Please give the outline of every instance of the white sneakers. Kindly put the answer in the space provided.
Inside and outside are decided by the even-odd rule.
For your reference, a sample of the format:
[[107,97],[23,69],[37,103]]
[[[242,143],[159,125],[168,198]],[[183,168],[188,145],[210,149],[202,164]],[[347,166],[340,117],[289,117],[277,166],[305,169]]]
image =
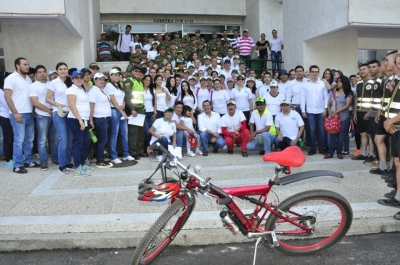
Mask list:
[[161,162],[163,158],[163,156],[162,155],[158,155],[157,157],[156,155],[156,161]]
[[118,158],[111,160],[112,163],[116,164],[120,164],[123,162]]
[[123,157],[123,160],[129,161],[133,161],[136,159],[131,156],[126,156],[128,157]]
[[198,149],[194,152],[198,155],[203,155],[203,152],[199,149]]
[[187,156],[192,157],[194,157],[196,154],[194,152],[190,151],[188,151],[187,154]]

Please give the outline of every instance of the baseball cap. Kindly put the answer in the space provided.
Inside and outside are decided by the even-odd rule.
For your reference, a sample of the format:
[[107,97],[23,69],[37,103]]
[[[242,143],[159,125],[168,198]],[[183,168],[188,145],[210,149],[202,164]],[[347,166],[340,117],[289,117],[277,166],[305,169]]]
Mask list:
[[248,81],[252,81],[255,82],[256,81],[254,77],[248,77],[247,79],[247,83]]
[[200,31],[201,30],[197,29],[196,28],[195,33],[200,33]]
[[219,74],[219,76],[217,77],[219,77],[223,76],[225,79],[225,75],[223,74]]
[[276,80],[272,80],[270,83],[270,87],[273,87],[271,86],[276,87],[278,86],[278,82]]
[[79,70],[75,70],[72,74],[71,76],[73,80],[77,75],[81,75],[84,76],[84,73],[83,72]]
[[200,81],[205,80],[207,80],[207,78],[203,76],[200,78]]
[[88,72],[89,73],[91,73],[90,69],[86,68],[82,68],[80,71],[84,74]]
[[242,33],[243,32],[248,32],[250,30],[246,29],[243,29]]
[[65,107],[61,108],[58,108],[58,115],[61,117],[65,117],[68,113],[70,111],[69,107]]
[[154,41],[150,44],[154,45],[152,44],[157,44],[158,46],[158,42],[156,41]]
[[117,73],[121,73],[120,72],[119,70],[114,68],[114,70],[113,68],[110,72],[109,71],[110,75]]
[[96,63],[94,62],[90,64],[89,67],[89,68],[93,69],[97,69],[95,68],[100,69],[99,65]]
[[236,102],[233,100],[231,99],[227,101],[227,105],[234,104],[232,105],[236,105]]
[[227,81],[228,82],[233,82],[233,79],[232,78],[228,78]]
[[104,32],[103,30],[100,35],[105,34],[106,34],[105,30]]
[[102,73],[97,73],[94,75],[94,79],[100,78],[103,77],[106,79],[107,79],[109,78]]
[[255,102],[258,103],[256,102],[264,103],[265,105],[266,102],[264,97],[258,97]]
[[207,55],[205,56],[204,56],[203,60],[210,59],[211,59],[211,57]]
[[233,59],[239,59],[241,58],[237,55],[235,55],[234,54]]
[[164,112],[174,112],[174,109],[171,107],[167,107],[169,108],[166,108]]
[[227,59],[223,62],[226,63],[231,63],[230,59]]
[[195,68],[195,66],[191,64],[191,65],[188,66],[188,70],[190,68]]
[[283,69],[281,69],[280,72],[282,74],[288,74],[287,70]]
[[280,104],[281,105],[290,105],[289,101],[288,101],[285,99],[283,99]]
[[48,74],[50,75],[57,72],[55,71],[57,70],[52,69],[50,70],[49,70]]
[[189,76],[188,79],[189,80],[194,79],[195,80],[197,79],[193,76]]

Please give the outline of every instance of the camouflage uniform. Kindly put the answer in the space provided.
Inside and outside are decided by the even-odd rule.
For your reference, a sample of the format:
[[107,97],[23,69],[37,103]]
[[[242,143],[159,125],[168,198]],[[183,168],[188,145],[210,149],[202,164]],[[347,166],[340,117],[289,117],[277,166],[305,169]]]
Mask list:
[[131,58],[130,64],[128,66],[126,70],[129,73],[131,73],[132,70],[134,65],[138,65],[140,64],[141,54],[138,54],[136,53],[132,55]]
[[160,66],[161,66],[164,59],[167,59],[169,63],[170,61],[171,63],[171,59],[166,55],[162,56],[160,55],[155,58],[155,63],[156,63]]

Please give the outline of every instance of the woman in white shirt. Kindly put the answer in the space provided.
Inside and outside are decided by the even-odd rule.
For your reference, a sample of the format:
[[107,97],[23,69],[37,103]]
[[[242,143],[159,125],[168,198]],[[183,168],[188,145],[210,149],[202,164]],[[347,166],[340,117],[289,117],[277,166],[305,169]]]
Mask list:
[[193,92],[189,87],[189,83],[187,81],[183,81],[181,84],[181,87],[182,91],[180,97],[180,102],[181,100],[184,104],[185,105],[189,106],[193,109],[196,109],[197,107],[197,100],[196,96]]
[[257,93],[256,83],[256,79],[253,77],[249,77],[247,80],[246,86],[249,88],[252,93],[252,100],[253,106],[252,104],[252,109],[255,109],[256,91]]
[[111,109],[110,130],[110,152],[111,160],[115,165],[123,162],[118,158],[117,145],[118,133],[121,137],[121,142],[123,154],[123,159],[131,161],[135,159],[130,155],[128,145],[128,117],[124,111],[125,107],[125,103],[124,99],[125,95],[125,92],[119,82],[120,78],[120,71],[117,69],[112,69],[110,72],[110,82],[106,84],[104,89],[105,93],[109,96]]
[[[172,139],[172,144],[175,149],[176,145],[176,122],[172,121],[172,117],[174,113],[174,109],[170,107],[165,110],[163,118],[160,118],[155,121],[149,131],[152,136],[150,143],[151,144],[159,142],[165,149],[168,149],[168,145],[171,144],[171,137]],[[161,161],[163,157],[162,155],[162,151],[158,150],[157,161]]]
[[214,91],[212,91],[212,93],[210,97],[212,104],[212,108],[214,112],[218,113],[221,117],[225,114],[227,113],[227,102],[230,98],[229,93],[225,90],[221,90],[221,86],[222,86],[220,79],[214,79],[213,83],[214,87]]
[[153,60],[159,55],[158,44],[156,41],[153,41],[151,45],[152,45],[151,49],[149,50],[147,55],[148,55],[149,60]]
[[179,97],[179,93],[177,88],[176,79],[173,77],[169,77],[166,82],[166,87],[170,95],[171,99],[167,101],[167,106],[170,107],[174,107],[175,102],[178,97]]
[[64,116],[60,116],[58,112],[58,108],[66,108],[63,110],[68,111],[68,103],[66,95],[67,88],[71,86],[72,82],[68,75],[68,67],[65,63],[61,62],[56,65],[56,70],[58,74],[58,77],[50,82],[48,88],[46,95],[46,102],[53,106],[53,122],[57,132],[58,138],[58,152],[59,170],[61,173],[68,174],[69,172],[67,168],[73,168],[71,161],[72,147],[73,135],[70,129],[67,125],[67,118],[64,111]]
[[156,75],[155,80],[155,92],[157,100],[157,118],[160,118],[164,116],[164,112],[167,107],[167,103],[170,99],[171,101],[171,96],[166,88],[162,87],[163,77],[160,75]]
[[74,175],[79,176],[85,176],[90,175],[91,168],[85,165],[85,153],[83,149],[85,144],[85,140],[87,136],[88,130],[88,123],[90,112],[90,108],[89,97],[83,87],[82,89],[83,82],[83,78],[84,74],[79,70],[75,70],[72,74],[73,85],[66,90],[66,94],[70,110],[67,117],[67,123],[69,127],[73,134],[73,151],[75,172]]
[[250,112],[253,111],[253,104],[252,100],[253,96],[251,91],[249,88],[245,87],[244,83],[245,79],[243,75],[239,75],[237,78],[237,81],[235,89],[234,88],[231,95],[232,99],[236,102],[237,109],[241,111],[242,111],[246,118],[247,122],[248,125],[250,117]]
[[105,83],[105,76],[101,73],[96,73],[94,76],[94,85],[91,89],[88,94],[90,99],[90,115],[89,119],[91,128],[96,130],[96,135],[98,140],[96,144],[96,166],[99,168],[108,168],[114,165],[104,162],[104,154],[105,146],[107,142],[108,134],[108,126],[110,121],[111,113],[110,100],[109,96],[105,93],[104,89]]
[[146,151],[148,146],[151,139],[151,135],[149,132],[149,130],[153,123],[156,119],[157,115],[157,95],[154,91],[154,85],[152,81],[152,79],[150,75],[145,75],[142,80],[144,91],[144,104],[146,112],[145,113],[146,117],[144,125],[145,129],[145,135],[146,133],[145,139],[144,150]]

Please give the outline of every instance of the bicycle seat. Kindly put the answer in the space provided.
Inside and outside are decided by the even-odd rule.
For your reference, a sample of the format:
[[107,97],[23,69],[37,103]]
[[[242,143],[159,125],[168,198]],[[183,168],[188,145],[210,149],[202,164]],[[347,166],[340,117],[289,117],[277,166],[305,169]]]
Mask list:
[[272,152],[264,155],[263,157],[263,161],[268,162],[274,162],[280,165],[285,166],[294,167],[298,167],[304,164],[306,159],[305,155],[303,153],[299,147],[295,146],[290,146],[280,152]]

